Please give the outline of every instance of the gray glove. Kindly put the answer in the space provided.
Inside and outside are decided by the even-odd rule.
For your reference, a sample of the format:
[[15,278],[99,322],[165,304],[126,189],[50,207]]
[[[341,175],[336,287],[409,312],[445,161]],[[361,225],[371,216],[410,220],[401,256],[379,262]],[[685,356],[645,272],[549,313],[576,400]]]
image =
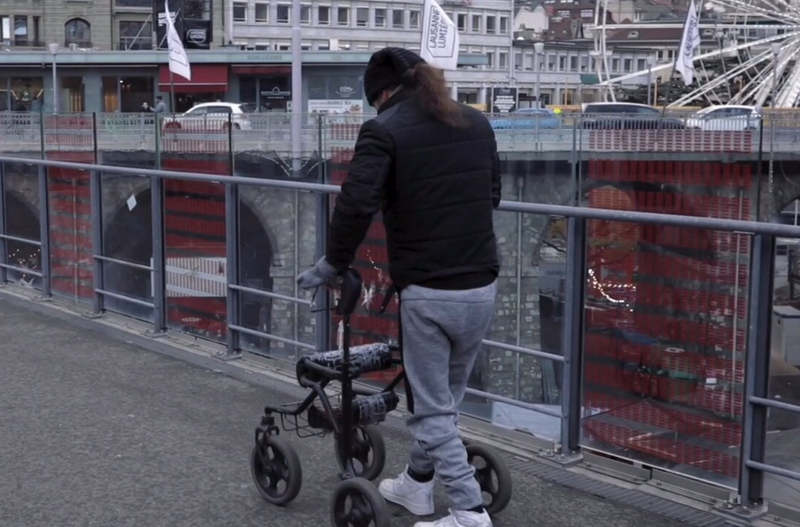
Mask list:
[[331,286],[335,285],[335,280],[338,274],[337,269],[331,266],[323,256],[312,268],[305,271],[297,277],[297,282],[300,288],[305,290],[314,289],[326,285]]

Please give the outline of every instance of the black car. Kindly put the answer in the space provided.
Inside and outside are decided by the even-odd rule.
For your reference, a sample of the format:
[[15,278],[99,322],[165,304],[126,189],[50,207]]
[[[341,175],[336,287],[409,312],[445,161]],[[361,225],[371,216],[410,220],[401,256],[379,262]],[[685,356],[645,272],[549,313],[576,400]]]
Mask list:
[[675,118],[663,117],[661,111],[653,107],[641,104],[631,103],[587,103],[582,106],[581,122],[584,129],[602,129],[606,130],[613,129],[638,130],[667,129],[685,129],[686,127],[683,121]]

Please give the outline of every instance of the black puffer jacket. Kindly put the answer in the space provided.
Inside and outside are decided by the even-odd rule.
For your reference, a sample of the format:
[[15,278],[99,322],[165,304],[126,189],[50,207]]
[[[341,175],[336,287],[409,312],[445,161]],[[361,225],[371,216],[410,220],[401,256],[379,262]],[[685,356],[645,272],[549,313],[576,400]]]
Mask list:
[[501,185],[497,147],[493,129],[483,113],[467,106],[462,106],[467,126],[451,128],[426,115],[412,98],[400,91],[382,106],[377,117],[365,123],[360,130],[348,175],[337,198],[330,227],[326,259],[333,267],[342,268],[351,264],[376,212],[382,210],[387,237],[391,279],[399,289],[412,284],[441,289],[466,289],[488,285],[495,280],[500,269],[493,225],[493,210],[500,202]]

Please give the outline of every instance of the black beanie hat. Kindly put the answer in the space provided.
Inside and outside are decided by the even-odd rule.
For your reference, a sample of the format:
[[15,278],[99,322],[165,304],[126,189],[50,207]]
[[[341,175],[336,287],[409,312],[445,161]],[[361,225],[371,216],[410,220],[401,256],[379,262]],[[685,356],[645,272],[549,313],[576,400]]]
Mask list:
[[407,71],[417,65],[426,62],[419,55],[407,49],[395,47],[386,47],[374,53],[367,66],[364,76],[364,90],[368,102],[371,106],[383,90],[394,88],[402,84],[402,75]]

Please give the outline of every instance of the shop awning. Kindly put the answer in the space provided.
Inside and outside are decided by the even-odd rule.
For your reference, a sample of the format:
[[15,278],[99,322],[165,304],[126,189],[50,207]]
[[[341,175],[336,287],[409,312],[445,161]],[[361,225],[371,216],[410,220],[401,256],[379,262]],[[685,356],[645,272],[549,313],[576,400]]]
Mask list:
[[[227,92],[228,88],[229,67],[225,64],[199,64],[191,66],[191,71],[192,81],[187,80],[177,75],[172,76],[176,93],[197,93],[220,92]],[[159,90],[162,92],[170,92],[170,74],[168,65],[161,65],[159,73]]]

